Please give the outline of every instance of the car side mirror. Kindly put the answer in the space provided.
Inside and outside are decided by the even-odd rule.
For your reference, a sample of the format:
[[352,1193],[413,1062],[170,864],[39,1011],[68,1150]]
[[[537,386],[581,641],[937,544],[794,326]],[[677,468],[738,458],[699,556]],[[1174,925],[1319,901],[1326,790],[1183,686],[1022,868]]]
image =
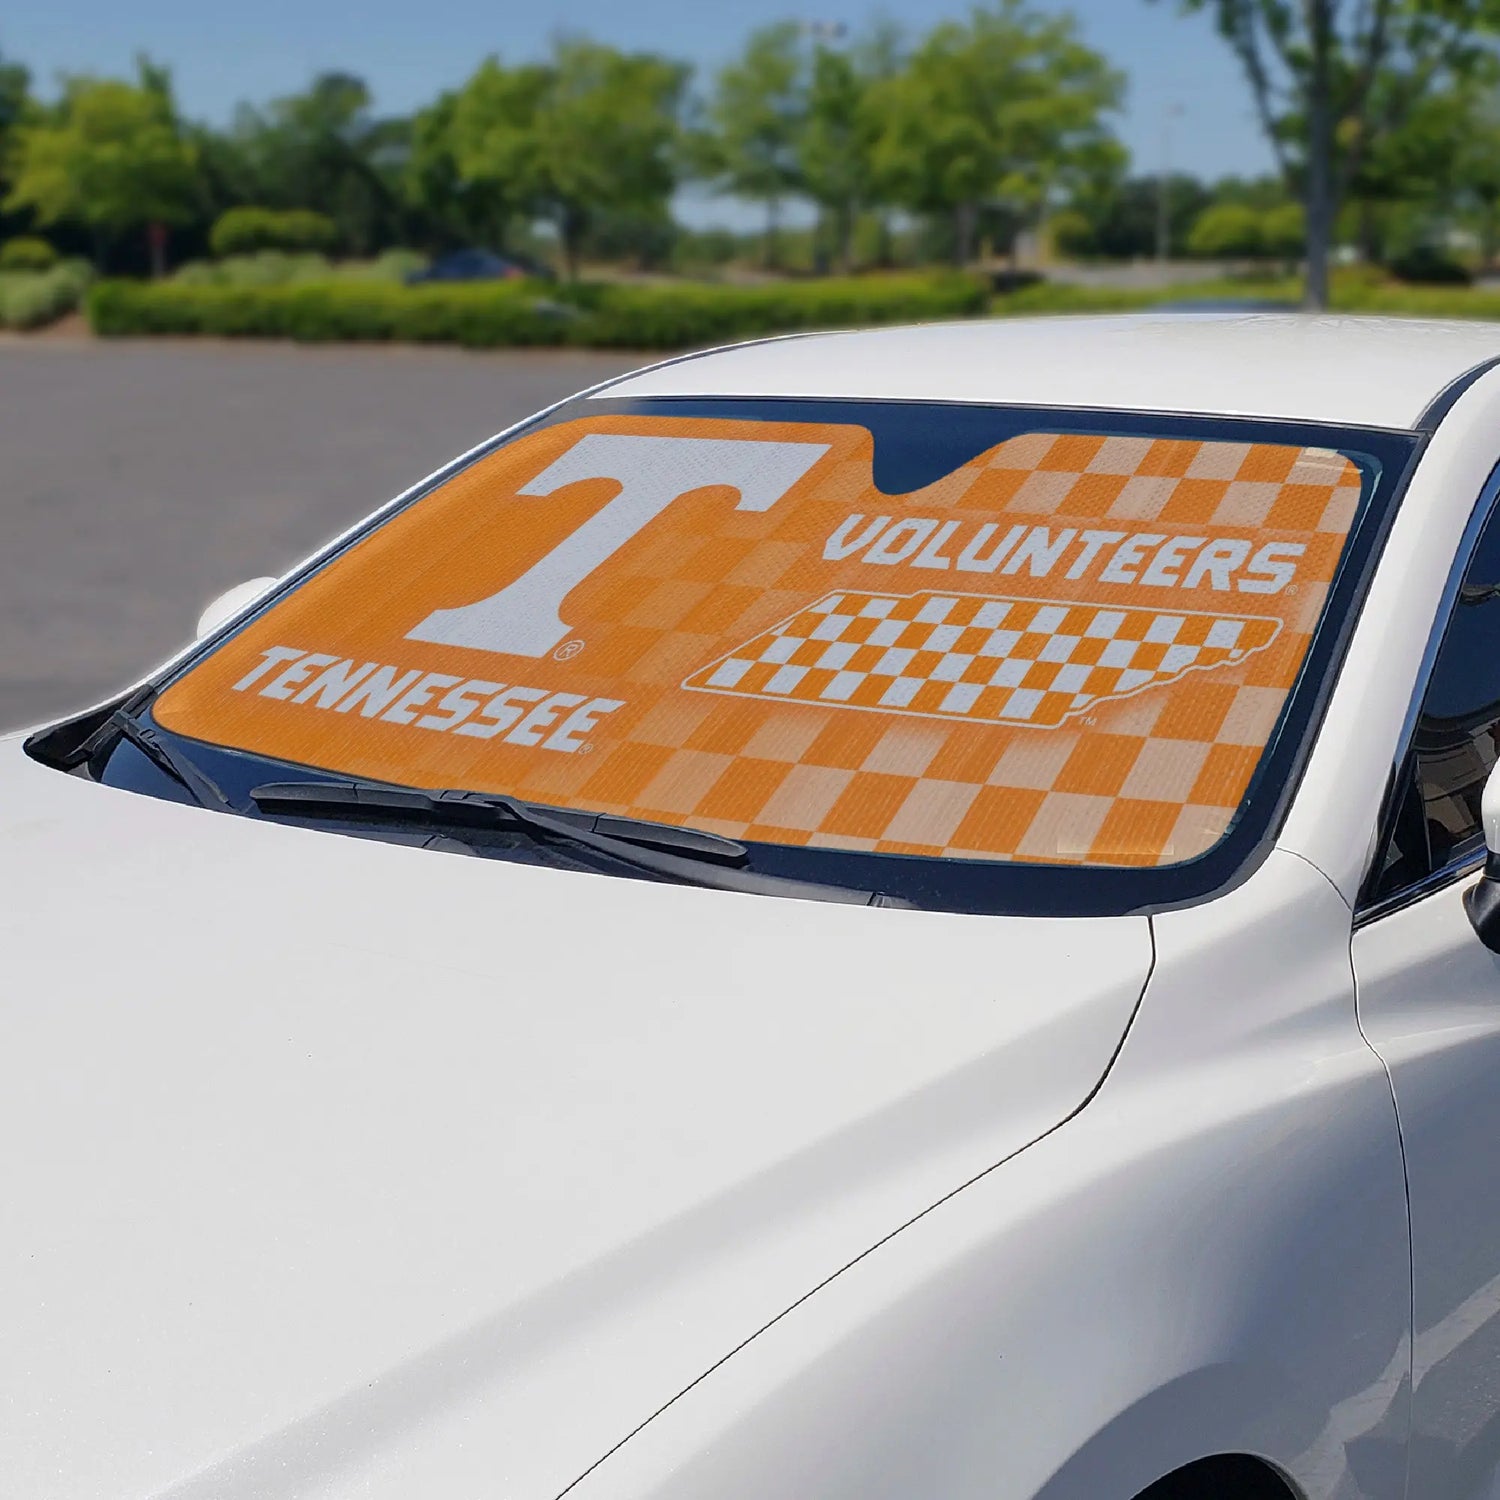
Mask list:
[[200,639],[216,630],[267,591],[277,580],[272,577],[258,577],[238,584],[217,596],[204,608],[197,622],[196,638]]
[[1481,802],[1481,817],[1487,852],[1483,878],[1465,893],[1464,903],[1474,929],[1483,943],[1493,951],[1500,952],[1500,764],[1496,765],[1486,781]]

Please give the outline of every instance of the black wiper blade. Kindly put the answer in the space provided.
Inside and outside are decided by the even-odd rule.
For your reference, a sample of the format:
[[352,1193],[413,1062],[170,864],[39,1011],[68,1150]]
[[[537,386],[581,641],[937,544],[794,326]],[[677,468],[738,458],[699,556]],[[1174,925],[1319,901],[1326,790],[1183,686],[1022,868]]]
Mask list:
[[374,782],[317,780],[266,784],[252,789],[251,797],[261,808],[304,812],[308,807],[412,813],[419,817],[448,818],[457,824],[473,826],[472,811],[478,810],[478,827],[494,826],[493,812],[498,809],[511,822],[527,825],[528,820],[568,838],[585,831],[608,839],[737,865],[746,862],[749,851],[742,843],[704,831],[605,814],[597,814],[535,804],[521,799],[463,791],[426,791]]
[[438,827],[521,828],[537,838],[588,849],[626,865],[682,883],[735,891],[796,896],[845,904],[904,906],[909,903],[879,893],[760,873],[740,868],[750,851],[735,841],[701,831],[547,807],[505,796],[455,790],[427,791],[356,780],[269,783],[254,788],[249,795],[260,810],[311,818],[371,817]]
[[113,734],[128,741],[160,770],[185,788],[200,805],[220,811],[235,811],[233,803],[218,785],[189,759],[170,745],[160,732],[137,716],[149,703],[149,698],[144,704],[126,703],[112,713],[100,730],[100,735]]

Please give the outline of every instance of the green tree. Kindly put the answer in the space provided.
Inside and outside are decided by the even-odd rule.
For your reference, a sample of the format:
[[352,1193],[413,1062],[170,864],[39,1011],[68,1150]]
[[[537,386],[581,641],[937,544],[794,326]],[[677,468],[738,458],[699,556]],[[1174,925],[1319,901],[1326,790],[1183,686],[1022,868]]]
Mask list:
[[[195,215],[198,192],[194,154],[181,129],[165,74],[142,61],[139,83],[78,77],[65,80],[62,99],[55,109],[19,125],[14,132],[15,175],[5,202],[8,208],[28,208],[44,226],[70,220],[85,223],[94,234],[99,259],[103,259],[111,239],[130,230],[181,223]],[[153,229],[151,243],[154,270],[162,271],[162,232]]]
[[876,18],[858,37],[852,46],[858,72],[866,84],[865,116],[876,124],[875,138],[870,142],[869,183],[865,218],[872,252],[864,258],[882,268],[895,264],[895,247],[891,221],[894,207],[894,198],[881,174],[880,163],[874,147],[879,138],[878,117],[875,113],[882,91],[907,66],[908,50],[904,34],[895,22],[887,18]]
[[901,34],[891,22],[879,21],[848,45],[834,47],[816,33],[809,65],[802,76],[804,95],[801,110],[794,112],[799,122],[795,158],[795,186],[816,204],[831,236],[834,262],[843,270],[851,269],[853,236],[860,213],[870,211],[877,215],[875,259],[884,264],[890,260],[889,231],[874,151],[882,129],[876,106],[881,88],[900,72],[905,63]]
[[554,222],[568,275],[577,276],[579,252],[593,215],[649,217],[669,201],[677,180],[678,120],[689,70],[682,64],[653,54],[627,53],[585,40],[565,39],[557,42],[548,63],[509,68],[490,58],[463,90],[453,116],[456,157],[462,177],[510,196],[511,201]]
[[1500,248],[1500,94],[1490,87],[1463,92],[1457,112],[1458,126],[1454,134],[1454,149],[1449,157],[1452,185],[1460,202],[1467,200],[1476,209],[1481,264],[1486,269],[1491,267]]
[[406,160],[406,123],[375,116],[367,85],[359,77],[337,71],[316,76],[306,91],[274,100],[267,109],[241,108],[232,133],[246,169],[242,200],[280,209],[309,209],[327,214],[338,227],[343,249],[359,254],[370,253],[398,237],[402,219],[401,174]]
[[[15,135],[17,128],[36,108],[30,94],[30,75],[28,69],[17,63],[8,61],[0,53],[0,203],[8,196],[12,182],[15,151]],[[20,224],[0,223],[0,233],[9,232]]]
[[413,166],[425,159],[430,170],[444,175],[451,170],[469,208],[467,223],[489,226],[488,240],[497,247],[504,247],[510,222],[520,214],[536,212],[538,175],[535,121],[551,82],[549,69],[537,63],[508,68],[496,56],[484,60],[455,96],[447,122],[435,119],[418,129],[428,133],[421,158],[414,157]]
[[845,272],[850,268],[852,236],[856,215],[873,194],[873,148],[879,126],[870,107],[868,78],[862,77],[855,58],[848,52],[819,46],[814,54],[808,88],[804,124],[797,142],[797,163],[805,190],[827,217],[832,231],[836,265]]
[[466,178],[460,166],[457,121],[465,91],[449,89],[415,115],[411,123],[410,144],[402,175],[402,193],[416,241],[433,250],[468,244],[481,244],[504,249],[516,203],[488,178]]
[[1481,261],[1488,265],[1497,250],[1497,215],[1500,211],[1500,79],[1494,66],[1476,70],[1470,77],[1429,95],[1408,111],[1399,129],[1381,134],[1350,189],[1360,239],[1371,258],[1385,258],[1394,239],[1402,252],[1412,249],[1415,242],[1467,219],[1476,228]]
[[1314,308],[1326,308],[1332,235],[1341,203],[1383,135],[1397,130],[1433,88],[1471,73],[1485,57],[1477,35],[1500,20],[1500,0],[1367,0],[1346,10],[1340,0],[1179,0],[1185,10],[1209,13],[1245,71],[1264,133],[1271,144],[1288,187],[1304,201],[1307,225],[1307,304]]
[[762,204],[766,214],[764,261],[769,268],[778,264],[777,240],[782,204],[803,187],[798,145],[803,136],[807,106],[806,61],[799,24],[787,21],[753,31],[740,57],[717,74],[704,110],[704,126],[693,138],[693,159],[700,174],[735,196]]
[[1109,137],[1102,117],[1121,101],[1122,83],[1101,57],[1081,41],[1072,17],[1045,15],[1021,0],[999,0],[988,8],[974,8],[967,21],[942,23],[918,46],[907,68],[879,88],[874,104],[882,125],[876,148],[877,171],[897,201],[914,213],[952,216],[954,255],[961,262],[971,259],[981,209],[992,204],[1025,213],[1039,213],[1051,192],[1074,176],[1093,172]]

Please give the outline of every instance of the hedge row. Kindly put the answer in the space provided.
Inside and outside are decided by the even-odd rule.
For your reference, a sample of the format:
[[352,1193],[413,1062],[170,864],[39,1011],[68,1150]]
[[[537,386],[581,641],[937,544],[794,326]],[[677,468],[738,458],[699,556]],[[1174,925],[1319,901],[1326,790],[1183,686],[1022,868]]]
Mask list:
[[851,278],[750,287],[697,284],[647,285],[608,284],[542,289],[528,283],[404,286],[351,283],[250,287],[231,287],[115,281],[100,283],[90,293],[86,308],[94,331],[105,336],[164,334],[286,338],[309,342],[354,340],[453,343],[475,347],[570,345],[604,348],[674,349],[786,331],[972,316],[985,311],[990,295],[983,279],[951,273]]
[[1335,310],[1448,319],[1500,320],[1500,292],[1466,288],[1408,287],[1370,287],[1346,296],[1334,295]]
[[1022,316],[1064,313],[1115,313],[1141,310],[1165,299],[1161,292],[1135,289],[1085,286],[1062,283],[1039,283],[994,297],[992,310],[996,316]]
[[374,259],[333,261],[321,253],[268,250],[184,263],[171,276],[173,283],[186,286],[255,287],[302,285],[352,281],[402,283],[407,274],[427,266],[427,257],[416,251],[392,248]]
[[[1167,301],[1182,307],[1202,298],[1281,302],[1295,308],[1303,294],[1299,278],[1287,278],[1209,282],[1147,290],[1040,283],[996,298],[991,308],[997,316],[1066,313],[1105,313],[1139,311]],[[1332,306],[1338,312],[1431,318],[1500,321],[1500,291],[1459,287],[1429,287],[1397,284],[1373,273],[1356,270],[1335,272],[1332,288]]]

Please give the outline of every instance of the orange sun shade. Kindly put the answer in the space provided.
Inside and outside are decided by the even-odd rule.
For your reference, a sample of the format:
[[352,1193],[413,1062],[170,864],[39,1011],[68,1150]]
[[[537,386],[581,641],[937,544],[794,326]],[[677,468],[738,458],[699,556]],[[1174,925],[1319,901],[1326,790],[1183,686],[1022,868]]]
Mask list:
[[328,770],[427,787],[455,786],[693,826],[751,840],[935,856],[1123,864],[1168,864],[1204,852],[1227,828],[1300,668],[1358,503],[1360,474],[1341,454],[1293,446],[1037,433],[1011,438],[915,493],[891,497],[873,486],[871,434],[860,426],[631,416],[589,418],[542,429],[495,451],[373,531],[175,682],[155,705],[159,722],[180,734]]

